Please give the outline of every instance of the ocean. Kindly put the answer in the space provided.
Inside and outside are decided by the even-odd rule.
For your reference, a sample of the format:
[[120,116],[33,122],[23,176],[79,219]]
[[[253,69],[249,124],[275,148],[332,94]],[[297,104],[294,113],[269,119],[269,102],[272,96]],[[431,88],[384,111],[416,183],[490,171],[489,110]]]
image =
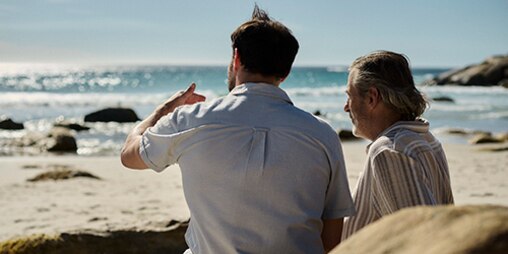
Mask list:
[[[197,83],[197,92],[205,95],[208,100],[228,94],[226,82],[227,66],[169,66],[163,65],[141,66],[73,66],[53,65],[3,64],[0,68],[0,116],[9,117],[15,121],[24,123],[26,130],[14,131],[0,130],[0,141],[18,138],[29,132],[47,132],[55,121],[64,120],[83,123],[83,119],[86,114],[108,107],[128,107],[134,109],[140,118],[144,118],[160,103],[177,91],[184,89],[192,82]],[[445,129],[456,128],[494,132],[508,132],[508,89],[500,87],[417,86],[427,97],[446,96],[452,98],[455,102],[432,102],[424,117],[430,121],[432,131],[446,142],[464,143],[464,139],[445,134]],[[335,128],[351,129],[350,119],[343,109],[346,98],[345,91],[347,80],[347,67],[295,67],[281,87],[286,90],[295,105],[311,113],[317,111]],[[76,133],[79,155],[105,155],[118,154],[126,135],[134,125],[133,123],[85,123],[91,130]],[[419,83],[449,69],[415,68],[413,72],[415,83]]]

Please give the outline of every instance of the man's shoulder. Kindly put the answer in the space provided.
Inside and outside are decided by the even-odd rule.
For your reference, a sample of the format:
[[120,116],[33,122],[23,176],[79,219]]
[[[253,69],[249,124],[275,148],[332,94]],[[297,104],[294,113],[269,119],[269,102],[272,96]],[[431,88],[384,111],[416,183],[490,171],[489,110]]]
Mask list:
[[231,97],[229,96],[222,96],[209,101],[194,103],[196,104],[186,105],[180,106],[174,113],[182,117],[183,116],[187,117],[196,116],[201,116],[209,112],[219,113],[223,112],[227,112],[227,110],[218,110],[217,108],[221,106],[222,104],[226,103],[230,103]]
[[432,150],[432,146],[438,146],[441,144],[429,133],[424,134],[415,132],[409,129],[399,128],[400,129],[393,130],[380,137],[373,142],[369,148],[369,152],[370,156],[374,156],[378,155],[383,152],[391,151],[391,152],[403,154],[409,156],[423,151]]
[[298,121],[301,129],[301,131],[308,135],[310,135],[320,139],[327,143],[331,141],[339,141],[338,134],[327,121],[321,118],[299,108],[293,106],[294,108],[293,112],[298,120],[291,121],[296,125]]

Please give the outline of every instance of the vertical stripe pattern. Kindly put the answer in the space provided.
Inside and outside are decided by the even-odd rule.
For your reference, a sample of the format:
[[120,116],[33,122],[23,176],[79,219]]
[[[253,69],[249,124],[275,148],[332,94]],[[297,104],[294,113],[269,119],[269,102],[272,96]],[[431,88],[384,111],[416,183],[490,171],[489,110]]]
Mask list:
[[451,190],[448,166],[445,154],[440,143],[429,131],[429,124],[424,120],[407,122],[398,122],[383,132],[368,148],[368,158],[363,171],[356,186],[353,196],[357,212],[355,216],[346,218],[342,236],[343,240],[367,225],[386,215],[406,207],[422,205],[430,205],[453,204],[453,195]]

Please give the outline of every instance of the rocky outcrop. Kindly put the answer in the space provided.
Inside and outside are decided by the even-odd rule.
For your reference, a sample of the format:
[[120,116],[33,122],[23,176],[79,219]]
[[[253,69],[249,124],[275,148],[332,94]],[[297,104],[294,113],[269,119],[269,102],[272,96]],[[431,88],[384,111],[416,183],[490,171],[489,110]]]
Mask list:
[[136,114],[132,109],[126,108],[106,108],[86,115],[84,119],[85,122],[120,122],[118,123],[135,122],[140,120]]
[[57,122],[53,125],[56,127],[61,127],[66,128],[72,130],[79,131],[77,132],[82,131],[89,130],[90,128],[86,126],[76,123],[69,122],[65,121],[59,121],[61,122]]
[[355,140],[359,139],[358,137],[354,136],[352,131],[351,130],[343,129],[337,129],[336,131],[338,135],[342,141]]
[[430,80],[424,83],[439,85],[447,85],[449,84],[467,86],[506,86],[508,79],[508,54],[503,56],[494,56],[487,59],[481,63],[476,65],[472,65],[462,68],[445,72]]
[[436,96],[438,97],[433,97],[432,99],[433,101],[446,102],[454,103],[455,102],[451,97],[445,96]]
[[93,254],[97,253],[120,254],[134,254],[138,253],[153,254],[181,254],[188,248],[184,239],[184,235],[187,228],[187,223],[179,223],[170,227],[157,231],[126,230],[122,231],[97,232],[64,233],[54,236],[42,235],[38,235],[10,240],[0,243],[0,254],[12,253],[21,254],[37,253],[65,254],[71,253],[78,254]]
[[495,143],[501,143],[505,141],[504,138],[506,137],[502,136],[493,136],[492,134],[488,133],[479,133],[481,134],[477,134],[470,139],[469,142],[471,144],[476,144]]
[[39,132],[28,131],[24,136],[10,140],[1,144],[2,145],[9,148],[13,154],[38,154],[42,152],[59,152],[57,153],[68,152],[75,153],[77,150],[77,143],[72,130],[61,127],[54,127],[46,134]]
[[62,169],[58,169],[60,170],[52,170],[36,175],[36,176],[29,179],[26,181],[33,182],[46,181],[51,180],[55,181],[60,180],[67,180],[69,179],[81,177],[93,179],[100,180],[100,178],[88,172],[80,170]]
[[424,206],[405,209],[385,217],[354,234],[331,252],[333,254],[379,254],[383,253],[398,254],[415,253],[438,254],[446,253],[463,254],[471,254],[484,253],[495,254],[508,253],[508,207],[485,205],[479,206],[440,206],[436,207]]
[[69,130],[65,128],[59,127],[54,127],[49,133],[46,138],[40,141],[39,143],[46,151],[53,152],[77,152],[77,144],[73,134]]
[[24,129],[24,125],[21,123],[17,123],[12,120],[12,119],[4,117],[0,117],[0,129],[13,130],[17,130]]

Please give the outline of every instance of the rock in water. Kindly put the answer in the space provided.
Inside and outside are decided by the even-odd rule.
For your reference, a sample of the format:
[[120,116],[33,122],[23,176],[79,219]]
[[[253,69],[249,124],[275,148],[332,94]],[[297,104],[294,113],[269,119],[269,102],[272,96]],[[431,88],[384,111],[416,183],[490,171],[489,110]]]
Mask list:
[[68,122],[64,121],[62,121],[54,124],[55,127],[61,127],[66,128],[71,130],[80,131],[89,130],[90,128],[86,126],[80,125],[82,124]]
[[350,140],[355,140],[359,138],[355,136],[354,135],[351,130],[343,129],[339,129],[338,128],[337,133],[341,140],[345,141]]
[[499,86],[506,88],[508,88],[508,78],[504,79],[499,82],[498,83]]
[[77,152],[77,144],[75,139],[71,132],[68,129],[60,127],[54,127],[49,133],[47,138],[41,141],[41,145],[46,148],[47,151],[52,152]]
[[384,253],[397,254],[417,253],[436,254],[450,253],[459,254],[475,254],[482,253],[497,254],[508,253],[508,207],[484,205],[476,206],[439,206],[435,207],[427,206],[414,207],[402,210],[379,220],[364,228],[346,240],[330,253],[335,254],[380,254]]
[[24,125],[21,123],[17,123],[12,120],[9,118],[1,117],[0,120],[0,129],[13,130],[17,130],[24,129]]
[[136,114],[132,109],[126,108],[106,108],[86,115],[84,119],[85,122],[120,122],[118,123],[135,122],[140,120]]
[[424,83],[430,84],[445,85],[450,84],[468,86],[497,86],[495,85],[504,86],[506,80],[508,80],[508,55],[504,55],[500,56],[494,56],[487,59],[480,64],[467,66],[463,68],[446,72],[439,75],[433,79]]
[[443,96],[439,96],[437,97],[433,97],[432,99],[433,101],[448,102],[454,103],[454,101],[451,97]]
[[489,133],[479,133],[481,134],[477,134],[472,138],[469,141],[470,144],[477,144],[494,143],[501,143],[505,140],[501,140],[496,137],[493,136]]

